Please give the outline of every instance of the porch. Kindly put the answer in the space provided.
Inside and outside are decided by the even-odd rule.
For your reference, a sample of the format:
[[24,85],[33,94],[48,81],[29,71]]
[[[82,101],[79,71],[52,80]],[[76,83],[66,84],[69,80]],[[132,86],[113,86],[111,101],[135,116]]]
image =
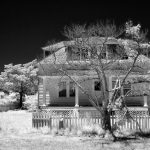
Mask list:
[[[78,86],[75,85],[74,90],[75,90],[74,95],[74,99],[73,103],[75,103],[70,107],[62,107],[63,105],[60,107],[55,107],[51,106],[50,102],[54,100],[55,101],[59,102],[64,100],[68,98],[70,98],[69,90],[69,84],[66,84],[66,90],[65,97],[59,97],[58,93],[59,89],[58,88],[58,84],[60,77],[57,76],[53,77],[50,77],[49,85],[46,77],[43,77],[43,79],[39,86],[38,102],[39,106],[40,109],[33,113],[33,127],[37,128],[45,126],[47,126],[52,129],[53,128],[67,128],[71,129],[76,128],[81,128],[85,125],[96,124],[100,124],[101,120],[99,112],[93,107],[83,107],[80,103],[82,99],[80,94],[81,92]],[[117,124],[122,128],[139,129],[139,128],[146,129],[150,129],[150,118],[148,108],[149,110],[148,103],[150,102],[148,96],[144,95],[139,100],[139,105],[137,102],[137,98],[135,98],[131,101],[130,99],[129,102],[135,102],[133,103],[129,103],[130,107],[128,107],[129,111],[131,115],[130,119],[126,118],[126,115],[127,111],[122,111],[114,110],[111,116],[111,125],[113,126]],[[108,80],[110,92],[112,87],[112,77],[109,77]],[[94,86],[93,85],[93,80],[92,82],[87,84],[91,89],[90,89],[93,93]],[[67,83],[71,82],[65,76],[65,79],[61,79]],[[50,88],[51,92],[47,90],[47,87]],[[111,91],[108,95],[111,96]],[[88,101],[86,98],[86,102]],[[77,76],[74,77],[77,78]]]
[[[62,77],[60,80],[60,76],[52,76],[50,77],[46,76],[42,76],[40,82],[39,81],[38,100],[38,106],[42,108],[42,107],[57,106],[61,106],[66,107],[70,106],[73,107],[88,106],[92,106],[88,100],[86,99],[88,99],[87,95],[86,95],[81,91],[77,85],[73,85],[73,82],[68,79],[68,77]],[[150,105],[150,96],[146,95],[139,95],[139,96],[135,94],[136,95],[132,96],[126,97],[127,106],[132,107],[149,107]],[[101,92],[98,86],[95,86],[95,82],[97,82],[96,77],[97,76],[93,76],[92,79],[88,76],[78,77],[80,76],[70,76],[73,78],[77,80],[80,78],[83,80],[88,77],[89,78],[87,82],[83,85],[82,85],[90,94],[91,95],[95,95],[93,96],[99,97]],[[116,79],[112,76],[111,76],[107,78],[109,87],[108,88],[110,92],[109,93],[109,97],[113,96],[112,95],[113,84]],[[122,94],[123,94],[129,90],[128,88],[132,88],[130,87],[124,87],[124,89],[121,89]],[[141,86],[141,85],[136,86],[136,88],[142,87]],[[135,91],[139,91],[137,88]]]

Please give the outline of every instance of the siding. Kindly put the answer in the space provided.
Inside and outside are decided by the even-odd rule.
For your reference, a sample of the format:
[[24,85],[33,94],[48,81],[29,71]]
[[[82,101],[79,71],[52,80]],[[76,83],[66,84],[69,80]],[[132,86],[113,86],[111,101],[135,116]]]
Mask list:
[[[48,101],[48,99],[46,100],[47,102],[47,104],[59,106],[75,106],[75,97],[59,97],[58,94],[59,88],[58,83],[60,82],[60,78],[56,79],[52,79],[49,77],[47,77],[46,80],[46,90],[47,94],[49,93],[49,97],[47,95],[47,99],[48,97],[49,99],[49,102]],[[87,80],[89,81],[84,81],[84,82],[80,84],[84,87],[85,87],[88,92],[94,95],[96,94],[97,98],[98,97],[100,96],[100,92],[96,92],[92,93],[92,92],[94,88],[94,84],[93,86],[94,81],[92,80]],[[87,96],[79,90],[79,105],[82,106],[91,106],[91,103],[89,101]],[[42,94],[42,90],[40,93]],[[40,86],[42,87],[41,84]],[[67,81],[66,79],[65,81]]]

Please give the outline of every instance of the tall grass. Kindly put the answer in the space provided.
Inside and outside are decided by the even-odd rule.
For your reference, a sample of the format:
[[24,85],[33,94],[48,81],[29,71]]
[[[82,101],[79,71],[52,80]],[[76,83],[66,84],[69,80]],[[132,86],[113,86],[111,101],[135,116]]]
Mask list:
[[7,133],[13,133],[17,134],[16,133],[20,134],[25,133],[33,132],[35,129],[32,128],[32,114],[25,111],[9,111],[7,112],[1,112],[0,115],[0,127],[1,131],[0,132]]

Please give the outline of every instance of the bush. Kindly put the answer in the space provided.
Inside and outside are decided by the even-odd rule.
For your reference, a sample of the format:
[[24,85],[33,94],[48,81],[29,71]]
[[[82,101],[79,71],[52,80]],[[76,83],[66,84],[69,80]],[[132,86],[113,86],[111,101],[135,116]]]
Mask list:
[[37,109],[38,105],[38,94],[34,94],[36,95],[26,95],[25,98],[25,102],[23,102],[23,108],[28,110],[31,111],[35,111]]
[[94,125],[87,125],[83,126],[81,130],[83,136],[84,135],[89,135],[87,136],[94,135],[103,136],[105,132],[100,126],[101,125],[96,124]]
[[17,103],[16,94],[17,93],[12,93],[8,95],[9,94],[1,93],[0,101],[0,105],[4,105],[15,104]]

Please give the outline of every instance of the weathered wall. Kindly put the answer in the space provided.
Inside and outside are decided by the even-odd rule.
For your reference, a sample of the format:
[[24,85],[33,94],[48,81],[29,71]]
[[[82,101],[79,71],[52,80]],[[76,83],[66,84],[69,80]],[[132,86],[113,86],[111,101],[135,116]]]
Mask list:
[[[75,106],[75,97],[59,97],[59,87],[58,85],[61,79],[61,78],[54,79],[48,78],[46,78],[46,89],[49,93],[50,97],[50,105],[68,106]],[[98,91],[95,92],[94,89],[94,80],[89,80],[87,81],[83,81],[81,84],[89,93],[97,96],[98,97],[100,96],[100,92]],[[79,90],[79,105],[82,106],[91,106],[91,103],[89,101],[87,96]],[[67,81],[63,79],[62,79],[62,81]]]

